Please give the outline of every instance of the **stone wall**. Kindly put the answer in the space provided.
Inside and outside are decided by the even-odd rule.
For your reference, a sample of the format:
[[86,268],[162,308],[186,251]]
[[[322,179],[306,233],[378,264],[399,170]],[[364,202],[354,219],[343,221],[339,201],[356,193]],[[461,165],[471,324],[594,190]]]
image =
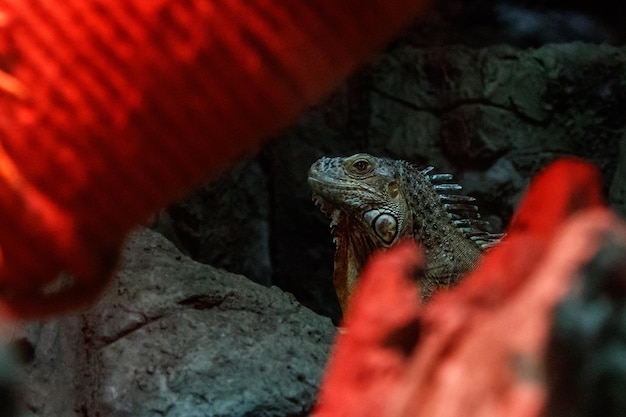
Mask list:
[[27,352],[18,373],[18,390],[24,417],[95,416],[117,417],[180,416],[250,416],[275,417],[308,415],[312,407],[335,329],[330,320],[303,308],[294,298],[275,287],[265,288],[241,276],[200,264],[183,255],[161,235],[149,230],[142,230],[133,235],[126,246],[121,267],[110,287],[96,305],[85,312],[26,326],[22,335],[14,339],[13,346]]

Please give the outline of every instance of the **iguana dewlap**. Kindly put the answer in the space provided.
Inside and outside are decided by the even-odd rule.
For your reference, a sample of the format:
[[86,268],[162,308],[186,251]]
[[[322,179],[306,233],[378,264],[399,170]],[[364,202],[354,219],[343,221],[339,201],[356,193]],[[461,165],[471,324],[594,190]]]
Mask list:
[[330,219],[336,249],[333,281],[341,306],[344,311],[361,270],[367,259],[375,250],[387,248],[404,238],[415,239],[425,251],[426,263],[425,269],[419,278],[422,297],[427,300],[438,287],[447,287],[457,282],[463,274],[473,268],[480,258],[482,250],[496,242],[500,236],[480,230],[486,223],[481,220],[472,197],[456,194],[461,187],[457,184],[448,182],[453,178],[450,174],[430,174],[432,167],[421,170],[409,162],[377,157],[361,153],[349,157],[321,158],[310,167],[308,182],[313,191],[313,199]]

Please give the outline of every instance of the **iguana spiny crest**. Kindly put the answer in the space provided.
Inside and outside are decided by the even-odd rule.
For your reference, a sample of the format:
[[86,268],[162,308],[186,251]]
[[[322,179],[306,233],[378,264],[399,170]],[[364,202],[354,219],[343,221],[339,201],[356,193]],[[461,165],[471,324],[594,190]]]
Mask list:
[[387,159],[361,153],[349,157],[331,158],[324,157],[315,162],[310,168],[308,182],[313,191],[313,199],[325,214],[331,218],[331,228],[336,246],[335,265],[333,281],[340,302],[344,311],[361,269],[373,251],[390,247],[403,238],[412,238],[422,246],[426,256],[425,271],[419,282],[423,298],[428,298],[436,288],[449,286],[457,282],[461,275],[474,267],[481,255],[481,251],[499,240],[501,235],[493,234],[480,230],[485,226],[474,204],[474,198],[456,193],[462,187],[452,182],[451,174],[431,174],[432,167],[421,170],[406,161]]

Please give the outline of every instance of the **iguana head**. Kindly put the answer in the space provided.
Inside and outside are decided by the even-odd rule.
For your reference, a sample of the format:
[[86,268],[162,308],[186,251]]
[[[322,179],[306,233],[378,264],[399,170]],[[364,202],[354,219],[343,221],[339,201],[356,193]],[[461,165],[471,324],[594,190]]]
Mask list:
[[331,228],[336,248],[333,281],[342,309],[345,310],[361,269],[373,251],[391,246],[401,237],[410,232],[408,225],[408,211],[407,200],[400,185],[398,167],[395,161],[361,153],[349,157],[331,158],[322,158],[313,164],[309,172],[309,184],[313,191],[313,198],[325,214],[331,218]]
[[398,167],[393,160],[375,157],[368,154],[360,153],[349,157],[331,158],[321,158],[310,167],[308,182],[313,191],[313,198],[325,214],[331,217],[333,230],[341,230],[345,221],[354,225],[353,230],[360,230],[369,247],[387,247],[395,243],[405,230],[407,222],[407,202],[399,184]]

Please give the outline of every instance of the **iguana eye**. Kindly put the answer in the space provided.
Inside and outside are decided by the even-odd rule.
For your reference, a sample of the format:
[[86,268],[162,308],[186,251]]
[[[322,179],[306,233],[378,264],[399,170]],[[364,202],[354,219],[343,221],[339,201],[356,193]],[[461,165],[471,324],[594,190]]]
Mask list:
[[369,161],[365,159],[358,159],[356,160],[349,165],[350,169],[354,174],[361,175],[367,174],[373,170],[373,164]]
[[369,164],[367,161],[361,160],[357,160],[353,165],[354,168],[358,171],[363,172],[368,170]]

